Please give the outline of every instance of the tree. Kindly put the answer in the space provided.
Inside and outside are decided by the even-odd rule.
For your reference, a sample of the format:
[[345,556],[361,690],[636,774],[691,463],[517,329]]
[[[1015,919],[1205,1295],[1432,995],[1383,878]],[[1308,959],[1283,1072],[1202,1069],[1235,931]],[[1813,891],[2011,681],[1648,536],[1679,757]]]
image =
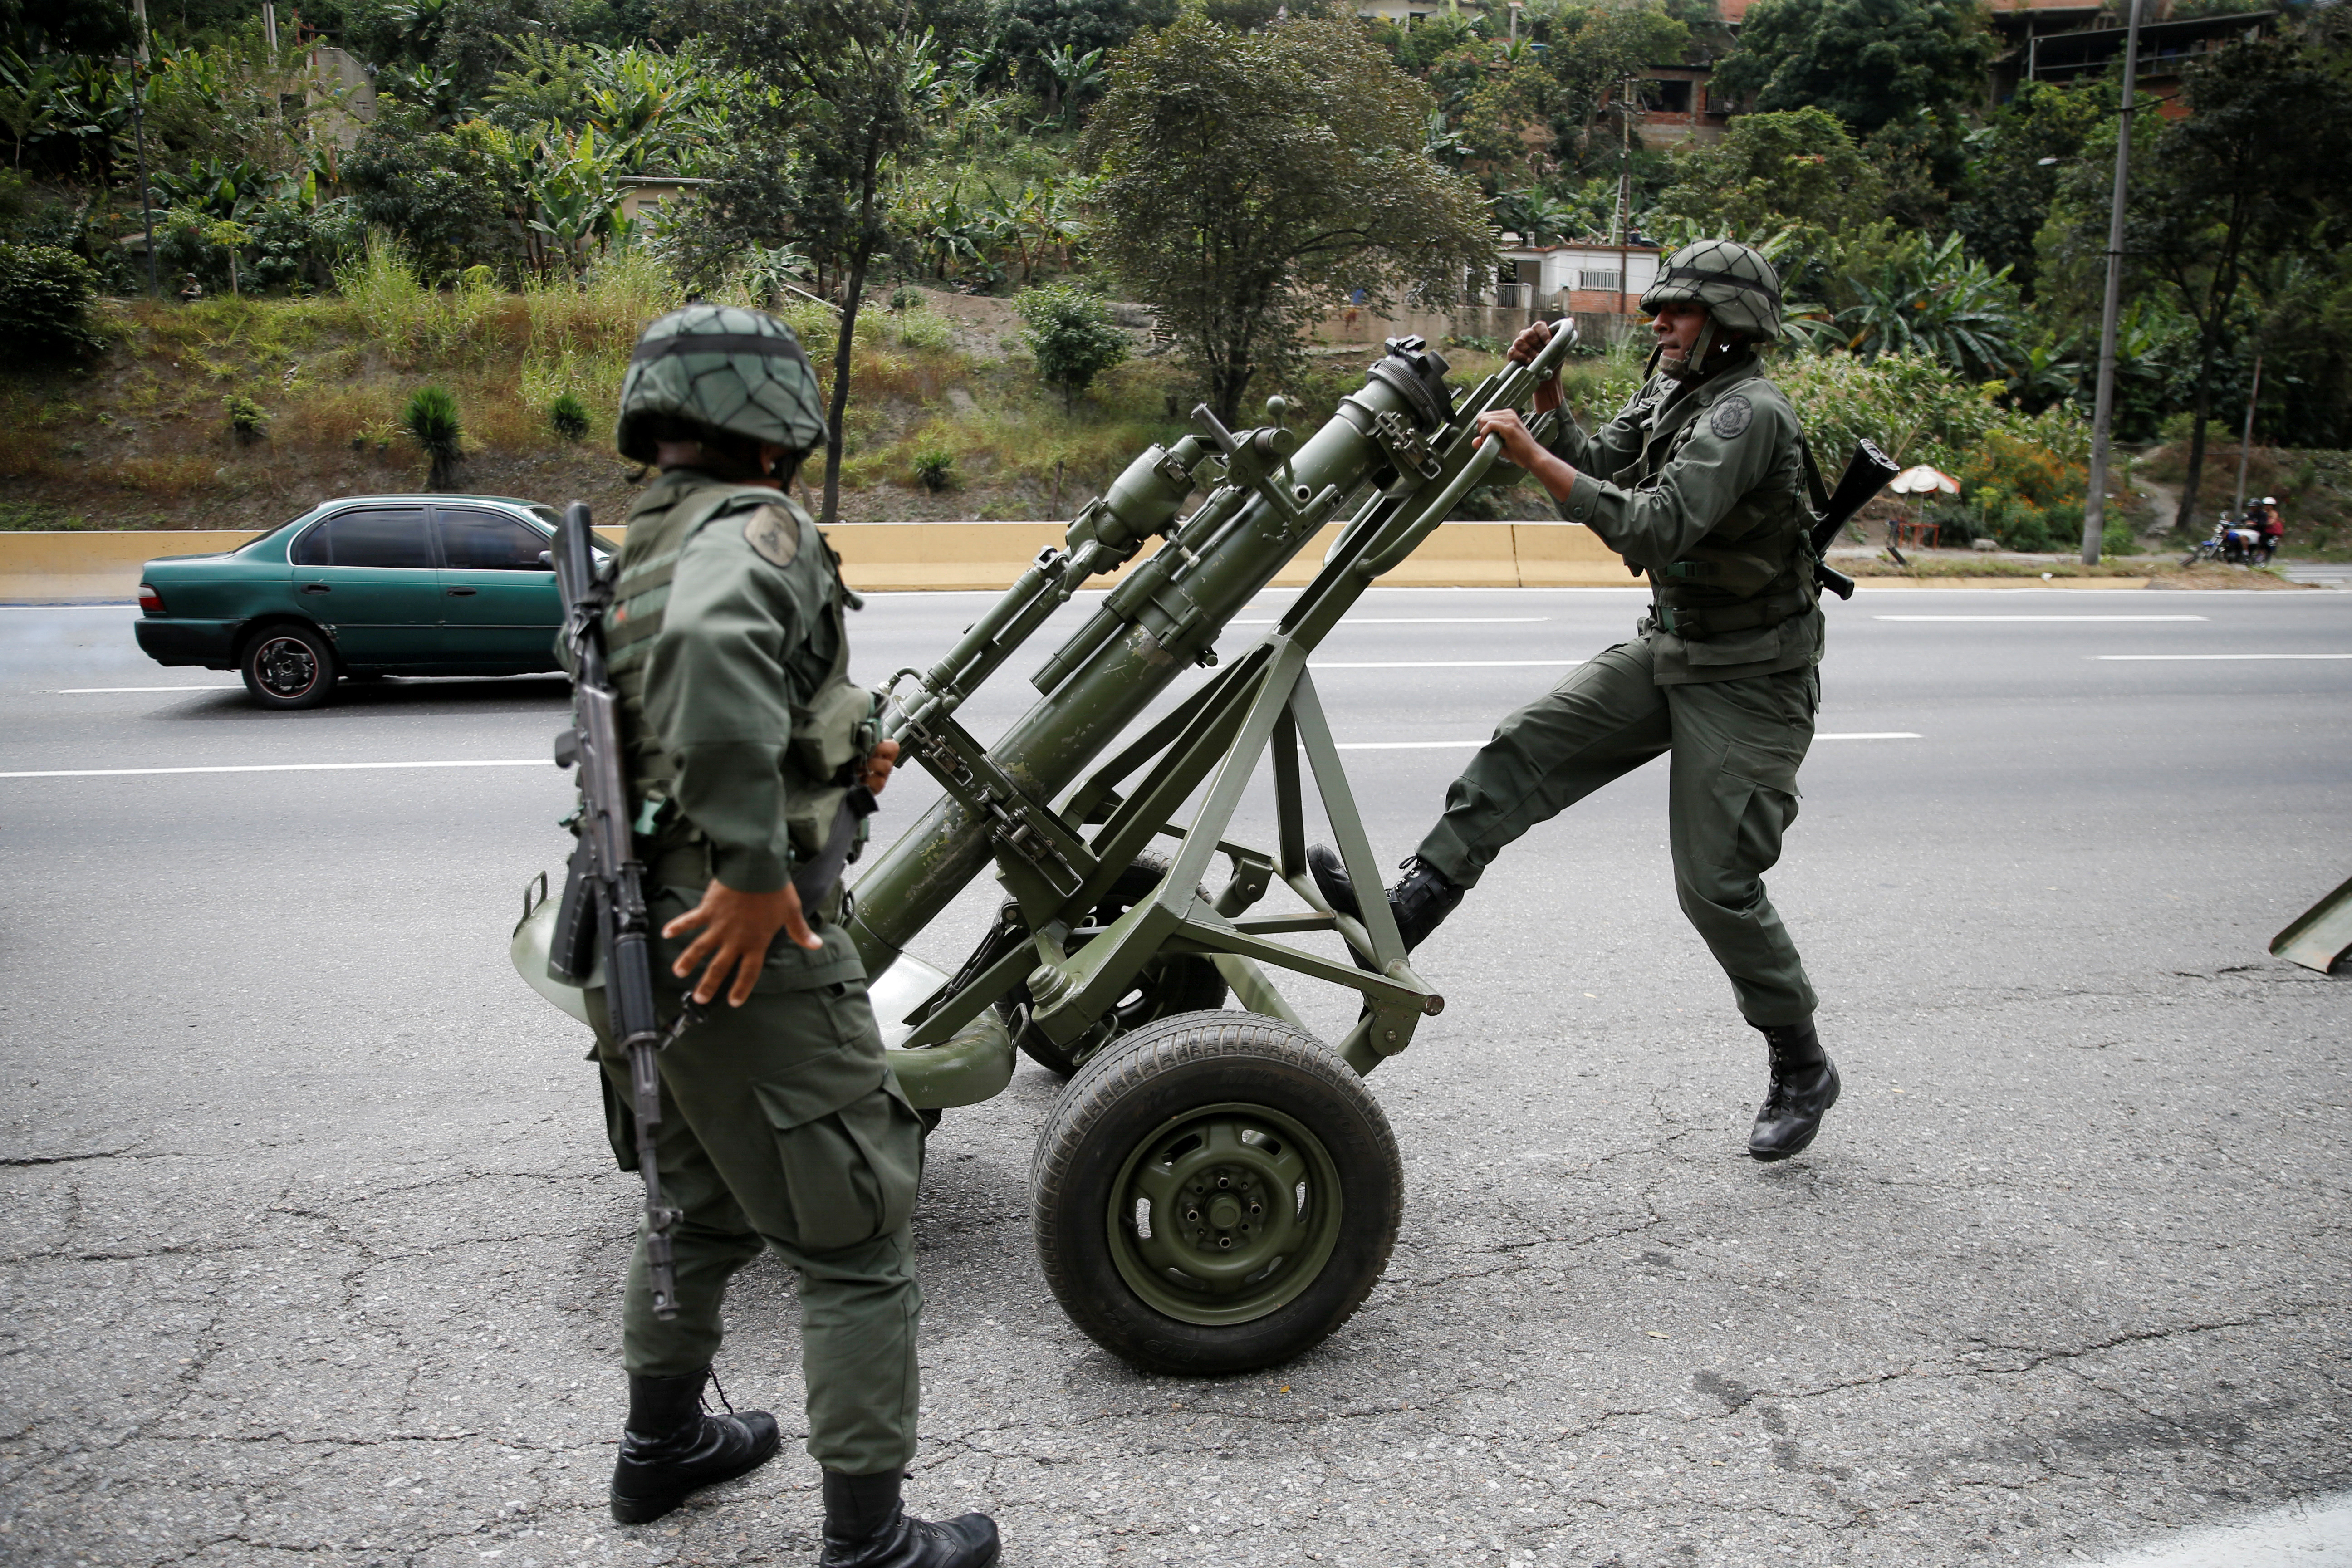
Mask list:
[[1845,258],[1836,242],[1841,235],[1869,224],[1884,205],[1884,182],[1841,121],[1819,108],[1738,116],[1717,145],[1677,152],[1675,179],[1654,205],[1654,214],[1669,234],[1736,239],[1768,248],[1781,273],[1786,299],[1813,300],[1836,285]]
[[1113,323],[1108,309],[1100,297],[1077,285],[1064,283],[1024,291],[1015,301],[1015,308],[1028,325],[1021,336],[1035,360],[1041,378],[1064,391],[1066,413],[1072,408],[1076,394],[1084,392],[1097,374],[1125,361],[1131,348],[1127,335]]
[[2030,81],[2021,85],[2012,100],[1988,114],[1981,127],[1966,137],[1967,169],[1951,215],[1954,227],[1963,236],[1969,252],[1995,268],[2008,266],[2026,298],[2032,299],[2038,276],[2037,237],[2049,218],[2063,172],[2071,161],[2083,157],[2087,142],[2103,121],[2114,115],[2120,97],[2116,88],[2102,81],[2066,86]]
[[89,309],[96,291],[96,277],[89,265],[68,250],[46,246],[0,245],[0,326],[17,356],[37,361],[86,356],[103,348],[105,341],[89,320]]
[[2234,350],[2261,271],[2300,258],[2330,259],[2352,210],[2342,187],[2342,170],[2352,153],[2352,84],[2325,58],[2282,39],[2235,44],[2185,72],[2186,117],[2164,126],[2143,177],[2135,177],[2126,247],[2174,295],[2198,329],[2190,443],[2177,524],[2189,528],[2198,496],[2217,370]]
[[1048,116],[1062,112],[1058,82],[1048,64],[1057,54],[1073,60],[1098,49],[1116,50],[1139,30],[1164,26],[1177,15],[1177,0],[998,0],[990,12],[990,50],[1016,83],[1044,95]]
[[1714,74],[1719,89],[1736,96],[1753,93],[1757,110],[1774,112],[1819,105],[1864,134],[1935,110],[1958,109],[1980,100],[1994,41],[1973,0],[1760,0],[1746,13],[1737,49]]
[[127,51],[137,38],[137,27],[130,5],[120,0],[0,0],[0,45],[27,58],[49,51],[104,57]]
[[1087,152],[1102,168],[1100,255],[1150,302],[1204,380],[1215,412],[1235,421],[1246,389],[1261,374],[1297,364],[1307,327],[1347,289],[1361,287],[1377,310],[1407,288],[1433,305],[1457,298],[1468,276],[1492,268],[1496,239],[1475,184],[1441,167],[1423,148],[1433,102],[1354,22],[1286,21],[1239,35],[1196,14],[1130,44],[1119,58],[1088,133]]
[[345,181],[354,193],[359,216],[366,225],[389,230],[412,250],[429,278],[478,262],[495,264],[509,256],[514,173],[494,145],[496,128],[477,124],[449,132],[420,133],[398,116],[382,115],[341,163]]
[[766,184],[787,205],[759,218],[729,201],[737,224],[790,222],[790,237],[815,260],[820,285],[835,284],[841,310],[834,359],[821,521],[829,525],[837,515],[845,414],[850,391],[854,332],[870,263],[892,240],[885,195],[901,159],[923,142],[921,89],[938,78],[927,15],[909,0],[885,6],[848,0],[679,0],[677,19],[705,33],[724,65],[750,75],[752,84],[737,117],[744,148],[778,162],[770,174],[733,164],[738,187]]

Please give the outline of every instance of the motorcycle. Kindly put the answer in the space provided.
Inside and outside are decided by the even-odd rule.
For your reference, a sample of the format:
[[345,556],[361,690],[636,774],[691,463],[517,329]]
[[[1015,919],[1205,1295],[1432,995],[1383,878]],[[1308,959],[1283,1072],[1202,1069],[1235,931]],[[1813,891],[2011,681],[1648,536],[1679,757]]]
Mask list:
[[2194,545],[2184,558],[2183,566],[2193,566],[2203,561],[2245,567],[2267,560],[2268,554],[2261,531],[2242,519],[2232,521],[2226,513],[2218,518],[2213,534]]

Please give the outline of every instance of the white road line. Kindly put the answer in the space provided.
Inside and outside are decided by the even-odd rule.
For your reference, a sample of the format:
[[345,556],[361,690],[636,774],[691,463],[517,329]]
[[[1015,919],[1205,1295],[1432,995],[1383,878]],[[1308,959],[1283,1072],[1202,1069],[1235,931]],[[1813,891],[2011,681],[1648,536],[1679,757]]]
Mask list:
[[1583,659],[1560,658],[1551,659],[1421,661],[1311,661],[1310,669],[1419,669],[1519,668],[1562,668],[1582,664]]
[[2193,614],[2105,615],[1970,615],[1884,614],[1872,616],[1874,620],[1902,622],[2204,622],[2210,617]]
[[182,692],[232,691],[243,689],[242,686],[227,685],[201,686],[180,685],[171,686],[86,689],[58,689],[52,693],[64,695]]
[[[1550,616],[1528,616],[1381,617],[1346,617],[1338,624],[1339,627],[1370,625],[1447,625],[1525,624],[1547,621]],[[1273,626],[1280,623],[1273,619],[1235,619],[1225,624],[1233,626]]]
[[0,779],[69,778],[303,772],[398,770],[451,768],[553,767],[548,759],[470,760],[228,765],[180,767],[1,772]]
[[[1437,749],[1472,749],[1486,744],[1486,740],[1449,740],[1392,742],[1342,742],[1336,745],[1338,751],[1375,751]],[[1883,732],[1835,732],[1816,734],[1815,741],[1866,741],[1923,739],[1919,732],[1886,731]]]
[[2147,654],[2086,656],[2103,661],[2232,661],[2253,660],[2338,660],[2352,659],[2352,653],[2225,653],[2221,654]]

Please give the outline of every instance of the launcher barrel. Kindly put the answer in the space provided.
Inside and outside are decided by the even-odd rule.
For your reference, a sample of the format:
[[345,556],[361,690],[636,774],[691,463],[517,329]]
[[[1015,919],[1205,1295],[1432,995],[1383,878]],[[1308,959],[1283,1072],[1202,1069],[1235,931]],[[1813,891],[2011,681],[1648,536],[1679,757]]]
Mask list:
[[[1055,817],[1049,805],[1187,668],[1215,663],[1214,640],[1351,495],[1371,489],[1347,531],[1380,530],[1381,558],[1399,558],[1435,524],[1474,456],[1467,423],[1486,406],[1522,405],[1568,347],[1573,333],[1561,330],[1534,365],[1514,365],[1482,384],[1457,413],[1443,358],[1417,338],[1396,339],[1330,419],[1303,445],[1279,425],[1232,433],[1203,406],[1194,413],[1205,434],[1147,450],[1070,526],[1065,549],[1046,552],[948,656],[903,697],[887,727],[948,787],[948,795],[869,865],[856,883],[852,931],[869,974],[877,974],[999,854],[1029,856],[1051,874],[1049,844],[1076,827]],[[1166,542],[1107,595],[1101,607],[1033,677],[1042,699],[984,751],[952,721],[955,708],[1089,577],[1130,560],[1152,534]],[[1181,521],[1177,512],[1197,486],[1208,498]]]

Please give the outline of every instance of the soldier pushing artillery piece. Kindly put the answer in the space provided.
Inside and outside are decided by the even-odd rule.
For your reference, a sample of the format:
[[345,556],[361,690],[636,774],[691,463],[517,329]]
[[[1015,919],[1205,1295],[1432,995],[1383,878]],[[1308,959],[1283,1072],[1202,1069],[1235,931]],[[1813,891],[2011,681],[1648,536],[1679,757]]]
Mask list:
[[[1759,1161],[1784,1160],[1809,1146],[1841,1085],[1814,1030],[1815,996],[1794,943],[1762,884],[1798,812],[1797,773],[1813,736],[1824,634],[1811,538],[1822,491],[1791,405],[1763,372],[1757,351],[1780,335],[1780,284],[1771,265],[1747,246],[1709,240],[1676,251],[1640,304],[1654,316],[1653,375],[1614,419],[1590,436],[1563,416],[1547,447],[1509,408],[1484,413],[1476,426],[1556,498],[1562,517],[1586,525],[1651,582],[1654,602],[1633,637],[1582,663],[1553,689],[1508,715],[1448,791],[1444,812],[1386,895],[1406,948],[1417,946],[1455,909],[1505,846],[1611,781],[1663,754],[1670,757],[1670,841],[1679,903],[1730,979],[1740,1012],[1767,1041],[1769,1080],[1748,1146]],[[1317,845],[1309,862],[1328,901],[1345,913],[1358,912],[1356,891],[1338,855]],[[1529,363],[1550,338],[1541,322],[1520,333],[1508,357]],[[1535,394],[1536,415],[1558,408],[1562,398],[1554,378]]]

